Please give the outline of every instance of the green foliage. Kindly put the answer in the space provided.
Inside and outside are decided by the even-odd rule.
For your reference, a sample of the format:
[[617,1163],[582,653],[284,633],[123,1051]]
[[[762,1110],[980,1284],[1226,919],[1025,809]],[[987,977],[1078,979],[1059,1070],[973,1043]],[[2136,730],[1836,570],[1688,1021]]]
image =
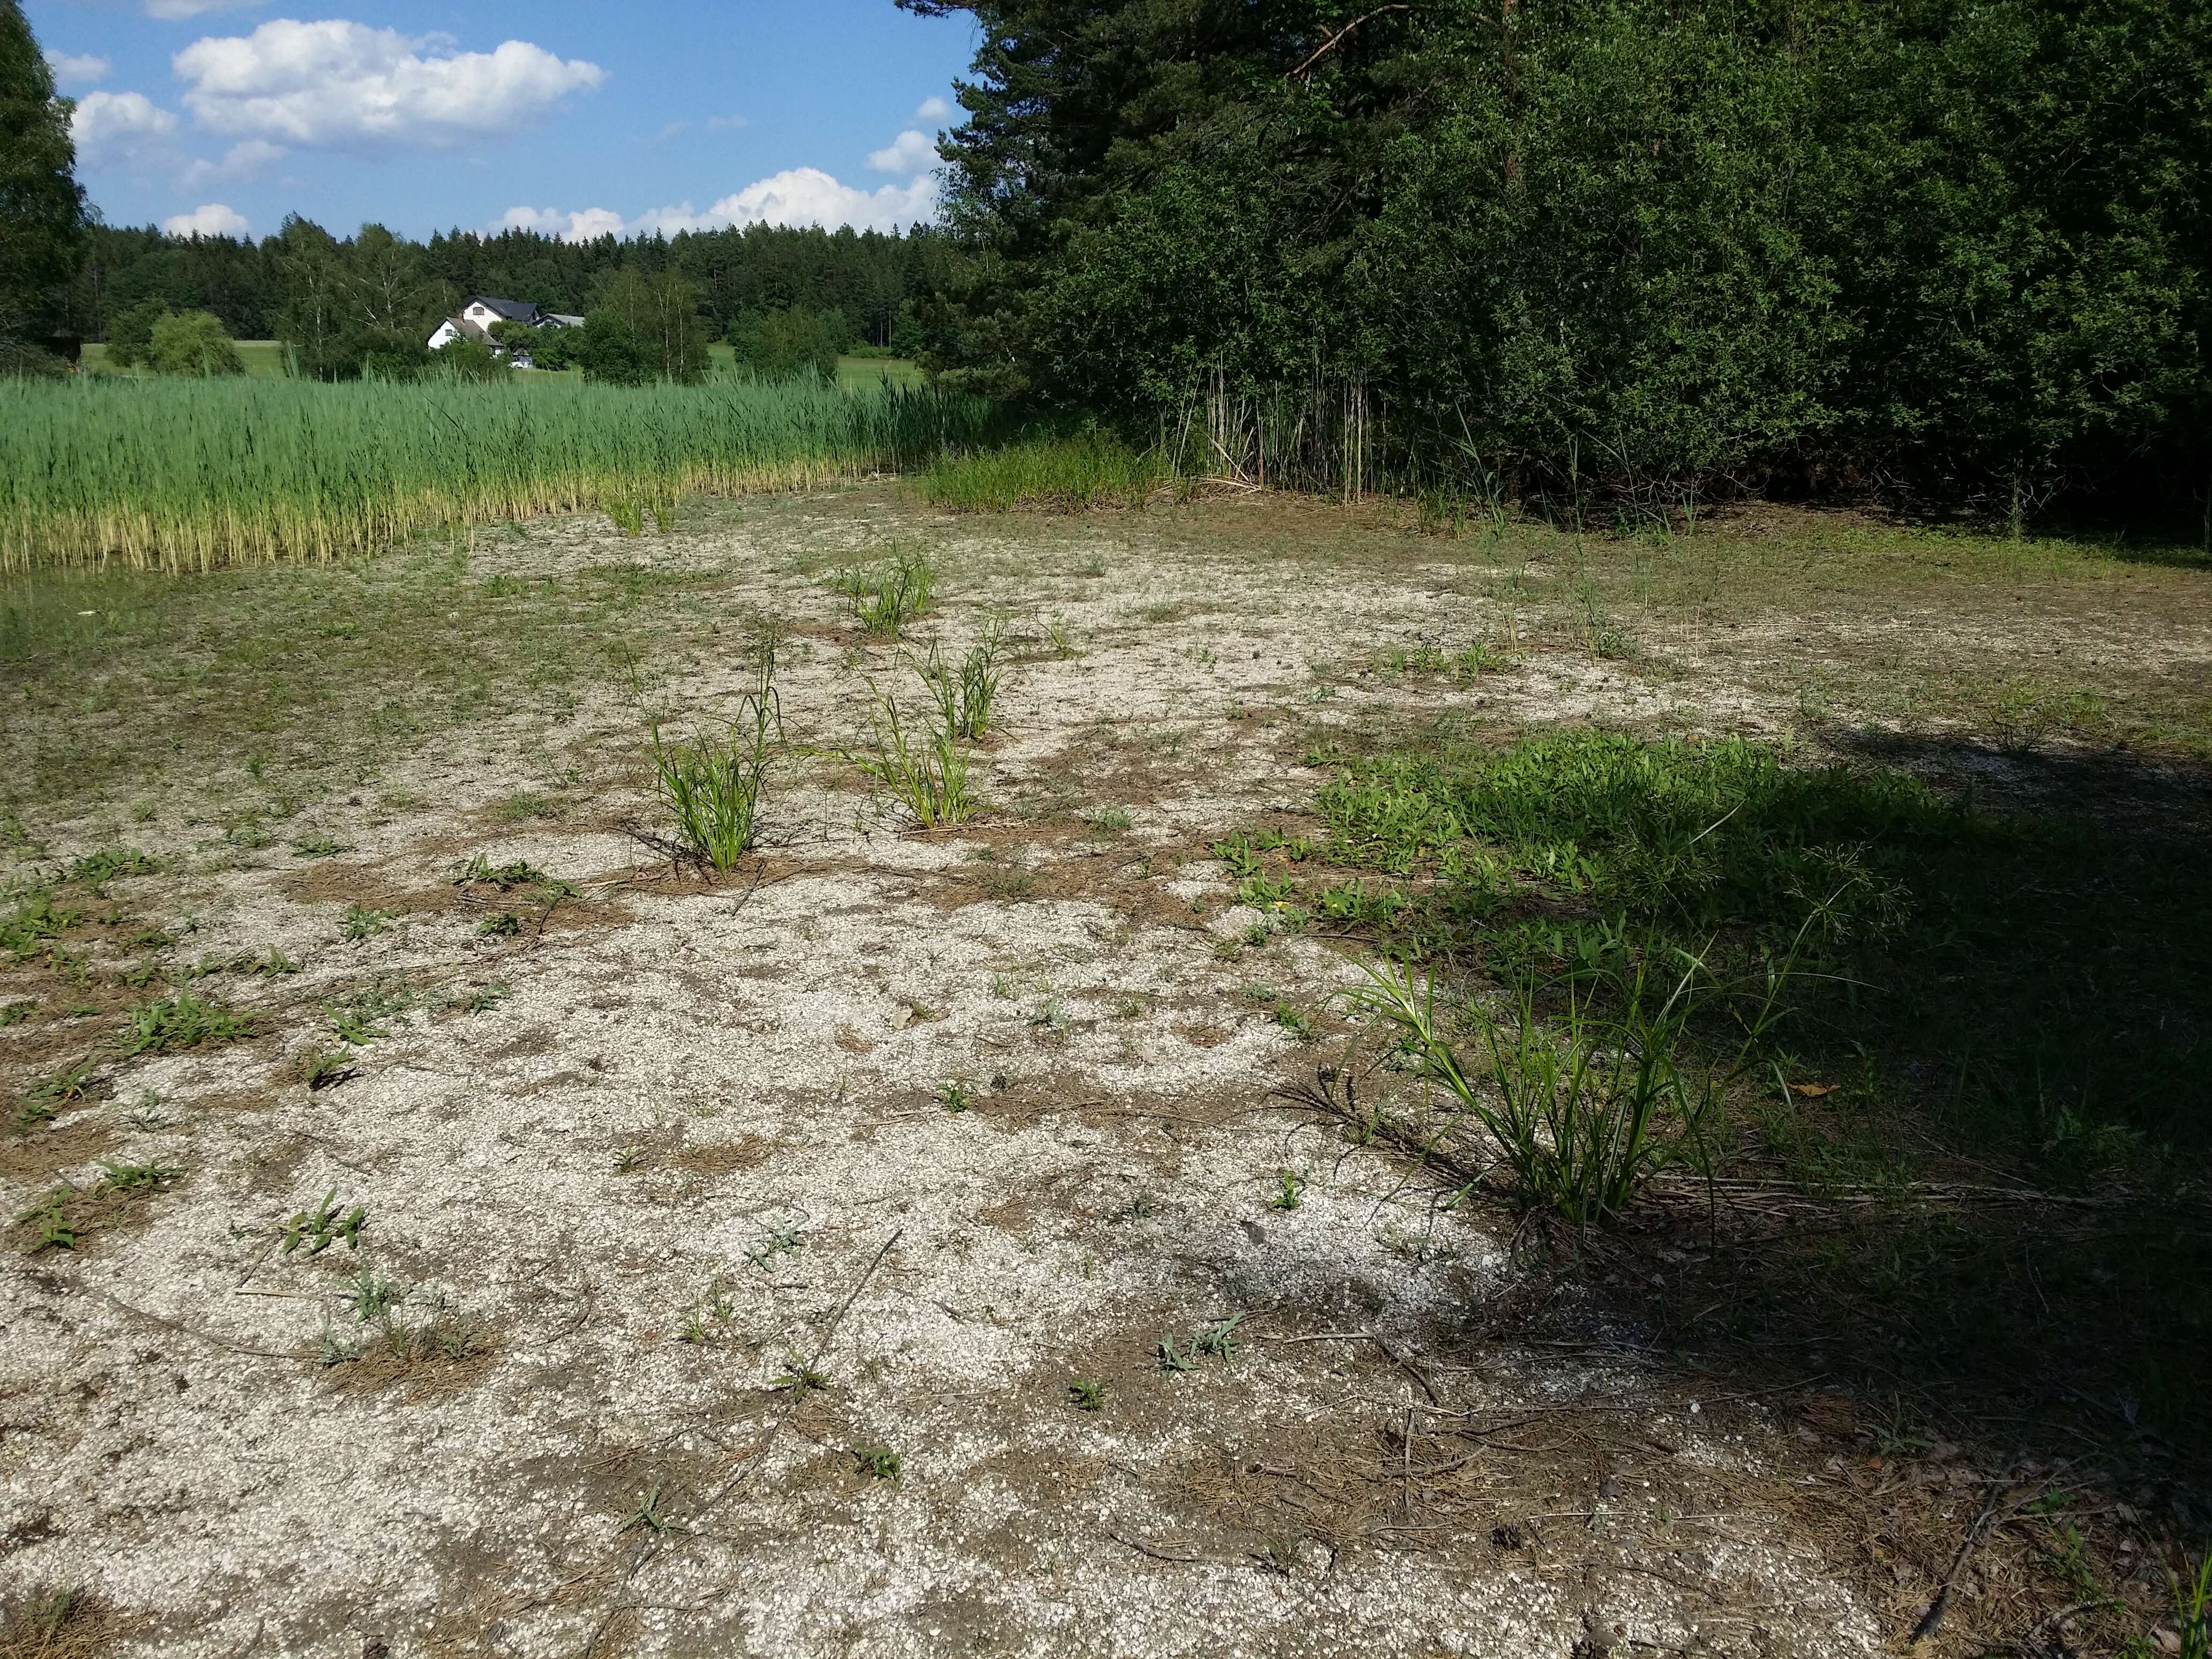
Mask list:
[[871,564],[852,566],[838,574],[836,585],[866,633],[879,637],[896,637],[907,622],[930,609],[937,572],[927,550],[894,546],[885,558]]
[[1576,513],[1592,489],[1676,507],[1704,490],[1778,471],[1809,482],[1885,471],[1914,488],[2022,516],[2071,478],[2125,468],[2148,484],[2201,477],[2207,191],[2200,95],[2212,55],[2212,17],[2201,6],[2069,0],[1818,0],[1780,15],[1712,0],[1596,6],[1346,8],[1326,0],[1224,9],[1203,0],[901,0],[912,9],[972,12],[980,32],[966,125],[951,135],[951,217],[974,249],[923,361],[963,383],[1107,412],[1164,431],[1186,462],[1357,490],[1381,480],[1473,493],[1486,478]]
[[942,659],[939,641],[931,641],[926,659],[916,666],[934,699],[944,726],[960,738],[975,741],[986,736],[1003,672],[1000,661],[1005,637],[1004,618],[994,616],[984,634],[957,665]]
[[758,840],[769,763],[781,737],[781,705],[774,683],[775,657],[772,644],[766,648],[757,684],[744,695],[741,713],[720,735],[702,730],[688,742],[664,740],[658,720],[650,724],[651,757],[660,805],[675,826],[677,849],[719,872],[728,872]]
[[595,507],[610,496],[662,501],[689,492],[740,493],[922,460],[943,443],[972,441],[988,415],[974,400],[899,388],[853,393],[825,386],[618,389],[550,384],[305,386],[281,380],[173,381],[85,376],[77,383],[0,381],[0,566],[100,562],[179,568],[281,558],[328,559],[380,550],[416,532]]
[[692,386],[705,380],[708,360],[707,328],[698,314],[697,292],[685,277],[672,270],[650,273],[624,267],[604,283],[571,354],[587,379],[628,386],[663,382]]
[[940,706],[924,710],[918,724],[872,681],[869,685],[874,700],[872,749],[856,757],[860,769],[887,789],[919,829],[939,829],[963,822],[975,813],[978,805],[967,781],[970,744]]
[[1169,469],[1157,455],[1140,454],[1110,436],[1091,434],[1069,439],[1025,441],[995,449],[950,453],[937,459],[921,478],[918,488],[926,501],[957,511],[1004,511],[1026,507],[1074,511],[1104,506],[1137,504],[1169,479]]
[[131,1054],[190,1049],[208,1042],[235,1041],[253,1036],[253,1018],[238,1013],[222,1004],[202,999],[187,989],[172,999],[134,1006],[128,1013],[123,1039],[125,1051]]
[[173,314],[173,308],[162,300],[148,300],[119,313],[107,329],[106,361],[112,367],[122,368],[134,368],[144,361],[150,348],[153,329],[155,323]]
[[1905,898],[1899,885],[1905,848],[1972,834],[1974,819],[1906,774],[1844,767],[1792,768],[1771,747],[1740,739],[1647,744],[1622,734],[1583,732],[1528,738],[1504,750],[1473,749],[1436,757],[1392,753],[1346,767],[1319,793],[1334,862],[1402,873],[1431,865],[1462,888],[1486,888],[1500,877],[1499,859],[1525,878],[1586,902],[1607,916],[1625,910],[1697,931],[1737,924],[1786,938],[1817,908],[1830,929],[1880,934],[1895,926]]
[[83,192],[75,180],[70,101],[56,97],[52,76],[16,0],[0,0],[0,374],[43,367],[39,340],[51,319],[51,292],[74,276],[82,258],[86,211]]
[[149,368],[161,374],[210,377],[244,374],[244,363],[221,320],[205,311],[165,314],[152,325],[145,360]]
[[811,377],[829,384],[836,379],[839,356],[853,341],[852,327],[842,312],[812,312],[802,307],[793,306],[744,312],[732,322],[726,336],[739,368],[771,383]]

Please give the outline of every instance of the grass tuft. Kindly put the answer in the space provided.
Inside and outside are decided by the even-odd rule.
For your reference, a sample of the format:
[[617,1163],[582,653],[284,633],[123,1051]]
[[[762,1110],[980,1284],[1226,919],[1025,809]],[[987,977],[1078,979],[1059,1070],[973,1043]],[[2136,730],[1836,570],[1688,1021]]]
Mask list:
[[1115,439],[1094,434],[1067,439],[1034,441],[990,451],[971,451],[940,455],[919,480],[920,494],[933,506],[968,512],[1005,511],[1022,507],[1066,511],[1139,503],[1171,478],[1168,467],[1156,454],[1137,453]]

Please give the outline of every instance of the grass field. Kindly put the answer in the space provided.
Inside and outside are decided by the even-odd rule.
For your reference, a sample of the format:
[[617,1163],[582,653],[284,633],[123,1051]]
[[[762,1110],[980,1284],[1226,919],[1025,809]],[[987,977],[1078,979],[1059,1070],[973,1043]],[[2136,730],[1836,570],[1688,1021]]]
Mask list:
[[946,442],[972,441],[988,417],[981,403],[899,386],[864,389],[738,385],[629,389],[568,385],[322,385],[255,379],[207,381],[95,376],[0,386],[0,567],[112,561],[174,569],[285,558],[327,559],[368,552],[435,526],[451,528],[596,507],[634,533],[687,492],[743,493],[922,463]]
[[[1988,538],[1753,505],[1683,537],[1589,538],[1515,520],[1449,538],[1401,507],[1168,490],[1095,446],[1048,446],[994,471],[968,445],[933,471],[745,500],[691,494],[642,537],[592,514],[501,523],[338,562],[165,572],[45,568],[0,575],[0,1238],[26,1270],[1,1279],[0,1387],[29,1425],[0,1446],[19,1546],[0,1562],[0,1600],[83,1591],[73,1626],[129,1655],[362,1644],[469,1652],[495,1625],[532,1651],[900,1651],[921,1614],[1012,1653],[1171,1651],[1210,1623],[1255,1653],[1567,1653],[1577,1643],[1735,1656],[1894,1652],[1948,1586],[1934,1659],[2026,1650],[2063,1626],[2071,1650],[2153,1659],[2188,1632],[2208,1480],[2204,1010],[2212,989],[2212,568],[2187,551]],[[675,857],[668,757],[740,783],[755,732],[769,745],[756,842],[726,876]],[[1358,992],[1389,961],[1413,966],[1470,1089]],[[1639,1077],[1658,1103],[1632,1140],[1558,1109],[1634,1102]],[[1611,1214],[1574,1154],[1635,1165]],[[890,1553],[919,1601],[872,1601]],[[1637,986],[1691,981],[1678,1018]],[[1517,1147],[1507,1090],[1539,1125]]]

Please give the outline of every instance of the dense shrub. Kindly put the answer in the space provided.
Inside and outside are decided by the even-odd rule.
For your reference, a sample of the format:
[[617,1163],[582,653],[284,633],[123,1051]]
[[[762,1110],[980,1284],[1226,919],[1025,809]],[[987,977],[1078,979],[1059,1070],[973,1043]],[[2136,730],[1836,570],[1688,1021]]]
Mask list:
[[145,359],[146,365],[158,374],[209,377],[242,374],[246,368],[235,345],[218,319],[203,311],[166,314],[152,323]]
[[967,124],[952,134],[950,215],[970,253],[958,294],[933,316],[933,363],[971,385],[1181,426],[1200,390],[1294,432],[1372,446],[1369,464],[1471,481],[1487,472],[1555,495],[1597,484],[1660,496],[1767,479],[1872,481],[2024,513],[2071,482],[2201,480],[2212,141],[2203,90],[2212,72],[2212,3],[2196,0],[1462,0],[1380,9],[1300,0],[1245,7],[1210,0],[992,0],[967,7],[902,0],[917,10],[972,10],[981,31]]

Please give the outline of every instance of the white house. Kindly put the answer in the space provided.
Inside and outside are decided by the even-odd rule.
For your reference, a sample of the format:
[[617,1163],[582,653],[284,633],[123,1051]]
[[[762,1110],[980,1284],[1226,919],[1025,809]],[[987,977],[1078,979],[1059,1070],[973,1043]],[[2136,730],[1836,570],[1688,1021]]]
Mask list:
[[[472,295],[459,313],[442,321],[425,343],[429,349],[439,350],[463,337],[491,345],[490,330],[495,324],[503,321],[520,323],[534,328],[580,327],[585,319],[579,316],[552,313],[533,302],[516,301],[485,295]],[[520,367],[530,367],[526,354],[518,352],[514,358]]]

